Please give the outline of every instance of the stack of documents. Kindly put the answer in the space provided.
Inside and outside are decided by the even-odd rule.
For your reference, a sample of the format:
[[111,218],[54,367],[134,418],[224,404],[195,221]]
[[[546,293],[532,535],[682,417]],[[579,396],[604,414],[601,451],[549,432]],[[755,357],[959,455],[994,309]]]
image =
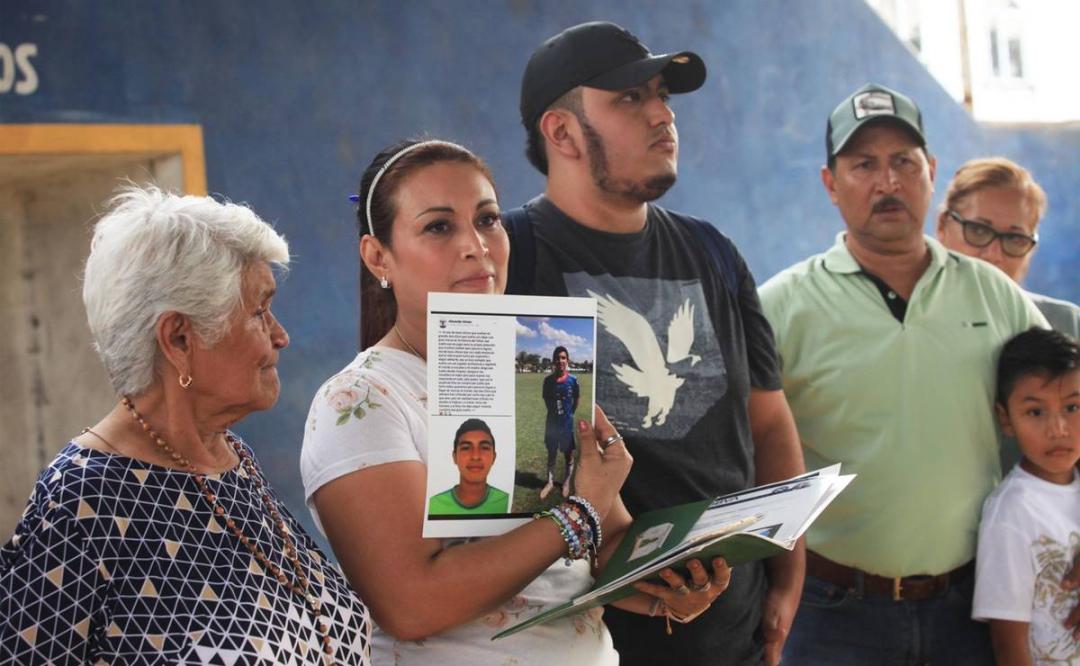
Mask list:
[[679,568],[692,558],[700,558],[706,565],[714,557],[724,557],[730,566],[761,558],[769,557],[794,548],[796,542],[826,507],[853,479],[855,475],[839,475],[840,464],[781,481],[715,498],[645,513],[636,518],[603,572],[590,591],[499,633],[495,639],[513,634],[530,626],[580,612],[594,606],[606,604],[635,593],[633,582],[657,577],[659,571],[668,567]]

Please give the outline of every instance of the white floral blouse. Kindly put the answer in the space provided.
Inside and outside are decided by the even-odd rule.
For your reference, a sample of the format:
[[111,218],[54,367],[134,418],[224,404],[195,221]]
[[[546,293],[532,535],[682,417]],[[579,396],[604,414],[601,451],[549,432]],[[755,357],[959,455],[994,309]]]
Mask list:
[[[426,364],[414,355],[384,347],[373,347],[361,353],[317,391],[306,424],[301,462],[306,501],[317,524],[321,526],[311,498],[319,487],[350,472],[380,464],[408,460],[427,461],[427,415]],[[592,582],[588,563],[580,561],[567,568],[560,560],[506,604],[477,620],[419,642],[399,641],[375,628],[373,640],[373,662],[381,664],[514,664],[557,664],[561,666],[618,664],[618,658],[602,620],[600,608],[535,627],[498,641],[490,641],[492,635],[588,589]],[[443,540],[443,548],[453,547],[464,540]]]

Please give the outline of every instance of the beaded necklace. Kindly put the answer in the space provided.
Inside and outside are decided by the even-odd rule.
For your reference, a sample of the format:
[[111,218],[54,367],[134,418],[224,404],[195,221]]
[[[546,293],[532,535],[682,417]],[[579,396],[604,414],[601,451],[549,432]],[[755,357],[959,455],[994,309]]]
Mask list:
[[122,399],[122,403],[149,436],[157,448],[170,457],[172,461],[190,472],[203,497],[211,507],[215,516],[220,520],[224,520],[226,526],[248,550],[257,561],[274,576],[281,585],[299,597],[312,611],[317,629],[321,635],[324,655],[328,661],[333,661],[334,651],[329,633],[329,623],[321,617],[322,603],[310,591],[310,583],[300,564],[298,555],[292,539],[280,514],[265,488],[263,481],[251,457],[238,440],[230,435],[226,436],[258,491],[262,502],[284,542],[284,553],[295,574],[295,582],[290,583],[285,571],[269,560],[253,539],[249,538],[235,521],[227,516],[225,510],[207,484],[207,476],[199,472],[192,463],[168,444],[157,432],[153,430],[136,409],[131,399],[125,395]]

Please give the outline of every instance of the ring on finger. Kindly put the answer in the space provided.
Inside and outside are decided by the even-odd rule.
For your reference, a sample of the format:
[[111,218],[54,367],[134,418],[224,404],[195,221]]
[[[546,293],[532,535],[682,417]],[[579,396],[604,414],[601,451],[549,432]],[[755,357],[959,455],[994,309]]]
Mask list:
[[623,437],[620,433],[616,433],[602,441],[602,448],[606,449],[611,445],[619,441],[623,441]]
[[689,584],[689,589],[695,592],[707,591],[711,588],[712,584],[712,580],[708,580],[703,584],[699,585],[693,582]]
[[685,583],[679,586],[672,589],[677,594],[681,596],[685,596],[690,594],[690,588]]

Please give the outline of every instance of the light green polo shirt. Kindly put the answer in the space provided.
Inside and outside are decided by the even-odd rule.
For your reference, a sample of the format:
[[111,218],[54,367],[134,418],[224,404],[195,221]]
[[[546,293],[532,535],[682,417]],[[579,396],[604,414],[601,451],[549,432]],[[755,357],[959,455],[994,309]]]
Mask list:
[[842,232],[831,249],[782,271],[759,288],[763,309],[774,330],[782,363],[783,387],[794,414],[809,470],[840,462],[843,472],[859,475],[810,528],[807,547],[832,560],[886,577],[944,573],[969,561],[974,555],[981,502],[1001,477],[993,410],[997,353],[1006,339],[1035,325],[1047,326],[1043,316],[1013,282],[990,264],[949,251],[936,240],[926,237],[932,261],[914,288],[903,323],[893,317],[880,292],[849,253]]

